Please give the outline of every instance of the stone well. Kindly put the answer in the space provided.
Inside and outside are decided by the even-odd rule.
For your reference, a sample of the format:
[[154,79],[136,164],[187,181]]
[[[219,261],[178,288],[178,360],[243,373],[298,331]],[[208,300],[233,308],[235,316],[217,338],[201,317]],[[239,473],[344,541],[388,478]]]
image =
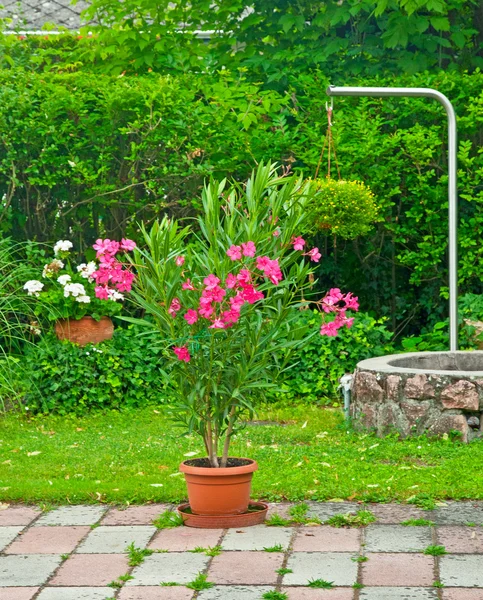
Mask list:
[[481,435],[480,426],[483,421],[483,351],[460,352],[423,352],[393,355],[365,360],[358,363],[352,384],[351,413],[355,426],[373,429],[381,436],[396,430],[403,436],[427,432],[431,435],[440,435],[455,430],[461,432],[461,439],[466,442]]

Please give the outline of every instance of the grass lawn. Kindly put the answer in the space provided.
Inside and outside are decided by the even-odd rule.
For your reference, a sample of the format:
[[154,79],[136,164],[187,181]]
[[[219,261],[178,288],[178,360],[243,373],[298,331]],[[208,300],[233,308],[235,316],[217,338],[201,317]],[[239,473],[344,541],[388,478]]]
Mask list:
[[[400,441],[393,435],[380,440],[372,435],[355,433],[346,427],[339,411],[303,406],[285,408],[269,407],[260,412],[258,417],[273,424],[250,425],[237,436],[232,447],[232,456],[247,456],[258,460],[260,470],[254,475],[253,499],[300,501],[304,499],[315,500],[344,499],[373,501],[410,500],[424,506],[430,505],[427,499],[483,499],[483,442],[478,441],[468,445],[448,440],[421,438]],[[178,471],[178,464],[187,457],[203,455],[202,446],[195,437],[179,437],[179,430],[163,416],[162,409],[150,409],[121,413],[96,414],[83,417],[38,417],[30,420],[14,415],[2,417],[0,433],[0,501],[94,503],[98,502],[125,503],[180,501],[186,497],[184,479]]]

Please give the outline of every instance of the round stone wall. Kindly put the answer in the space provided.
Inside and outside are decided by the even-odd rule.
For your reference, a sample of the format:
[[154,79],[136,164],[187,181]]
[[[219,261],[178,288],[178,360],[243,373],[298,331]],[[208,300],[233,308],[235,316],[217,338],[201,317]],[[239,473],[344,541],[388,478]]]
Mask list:
[[482,435],[479,424],[483,422],[483,351],[469,352],[428,352],[392,355],[361,361],[357,366],[352,383],[351,414],[355,427],[373,429],[381,436],[396,430],[404,437],[422,434],[439,435],[453,431],[460,431],[462,441],[466,442]]

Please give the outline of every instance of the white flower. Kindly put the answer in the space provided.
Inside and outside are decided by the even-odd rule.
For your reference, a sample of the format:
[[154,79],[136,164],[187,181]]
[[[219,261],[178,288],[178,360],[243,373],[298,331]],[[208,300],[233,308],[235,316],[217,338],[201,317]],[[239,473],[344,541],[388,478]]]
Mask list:
[[25,284],[23,289],[27,291],[28,295],[30,296],[34,295],[38,297],[44,286],[44,284],[37,280],[30,280],[25,283]]
[[69,283],[65,285],[64,290],[64,297],[67,297],[72,296],[76,298],[79,296],[86,296],[86,292],[85,289],[83,285],[78,283]]
[[91,298],[87,295],[81,295],[76,297],[76,301],[80,303],[89,303],[91,302]]
[[108,289],[108,298],[111,300],[116,301],[120,300],[121,302],[124,298],[124,295],[121,293],[117,291],[112,289]]
[[50,277],[55,273],[56,273],[63,268],[64,268],[64,264],[61,260],[55,259],[54,259],[48,264],[44,265],[44,268],[42,274],[43,278]]
[[63,275],[62,275],[56,279],[62,286],[65,286],[67,283],[71,281],[71,276],[67,274]]
[[69,240],[59,240],[54,246],[54,253],[56,256],[61,252],[69,252],[73,245]]
[[93,281],[92,277],[93,273],[97,270],[97,266],[95,262],[91,261],[88,263],[83,263],[77,266],[77,270],[83,278],[88,279],[90,283],[91,282]]

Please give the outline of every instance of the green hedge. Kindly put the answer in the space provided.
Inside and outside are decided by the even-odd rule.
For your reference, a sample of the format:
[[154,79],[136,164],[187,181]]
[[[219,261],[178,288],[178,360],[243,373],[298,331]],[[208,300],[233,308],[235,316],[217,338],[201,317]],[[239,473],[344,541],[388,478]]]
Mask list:
[[[191,217],[199,208],[199,193],[205,176],[245,178],[257,161],[271,159],[311,176],[318,164],[326,126],[326,76],[316,71],[291,77],[283,90],[275,91],[225,71],[217,75],[114,77],[84,73],[28,73],[20,69],[0,70],[0,198],[0,230],[18,240],[29,238],[52,241],[70,237],[80,251],[99,235],[117,238],[126,233],[136,237],[137,222],[165,213]],[[363,310],[390,317],[389,326],[404,335],[441,320],[446,315],[447,263],[447,215],[446,116],[440,104],[428,99],[367,99],[335,98],[334,136],[342,178],[363,180],[374,191],[382,219],[367,237],[346,241],[320,235],[313,241],[323,252],[319,273],[321,291],[333,285],[354,291],[361,299]],[[478,71],[470,75],[447,72],[383,79],[337,79],[336,84],[395,85],[437,88],[453,100],[458,115],[460,175],[460,291],[482,293],[483,251],[478,235],[483,225],[483,155],[480,151],[483,128],[483,74]]]
[[[272,394],[272,398],[285,400],[291,402],[298,401],[321,404],[333,404],[341,395],[339,388],[339,380],[344,374],[353,372],[358,362],[364,359],[394,352],[394,348],[390,341],[392,335],[384,324],[384,320],[377,320],[365,313],[356,313],[353,327],[340,329],[336,337],[331,337],[316,335],[297,353],[297,357],[286,373],[281,387],[282,391]],[[311,329],[320,329],[324,316],[318,311],[299,311],[299,324],[309,324]]]
[[27,351],[25,361],[19,365],[25,375],[29,388],[25,398],[25,405],[30,413],[56,413],[60,414],[73,413],[81,414],[94,409],[102,409],[133,408],[152,403],[162,403],[166,400],[159,371],[161,367],[166,368],[160,355],[160,351],[152,341],[144,336],[139,336],[135,330],[117,328],[111,340],[95,345],[78,346],[69,342],[60,342],[52,335],[46,335],[37,346]]

